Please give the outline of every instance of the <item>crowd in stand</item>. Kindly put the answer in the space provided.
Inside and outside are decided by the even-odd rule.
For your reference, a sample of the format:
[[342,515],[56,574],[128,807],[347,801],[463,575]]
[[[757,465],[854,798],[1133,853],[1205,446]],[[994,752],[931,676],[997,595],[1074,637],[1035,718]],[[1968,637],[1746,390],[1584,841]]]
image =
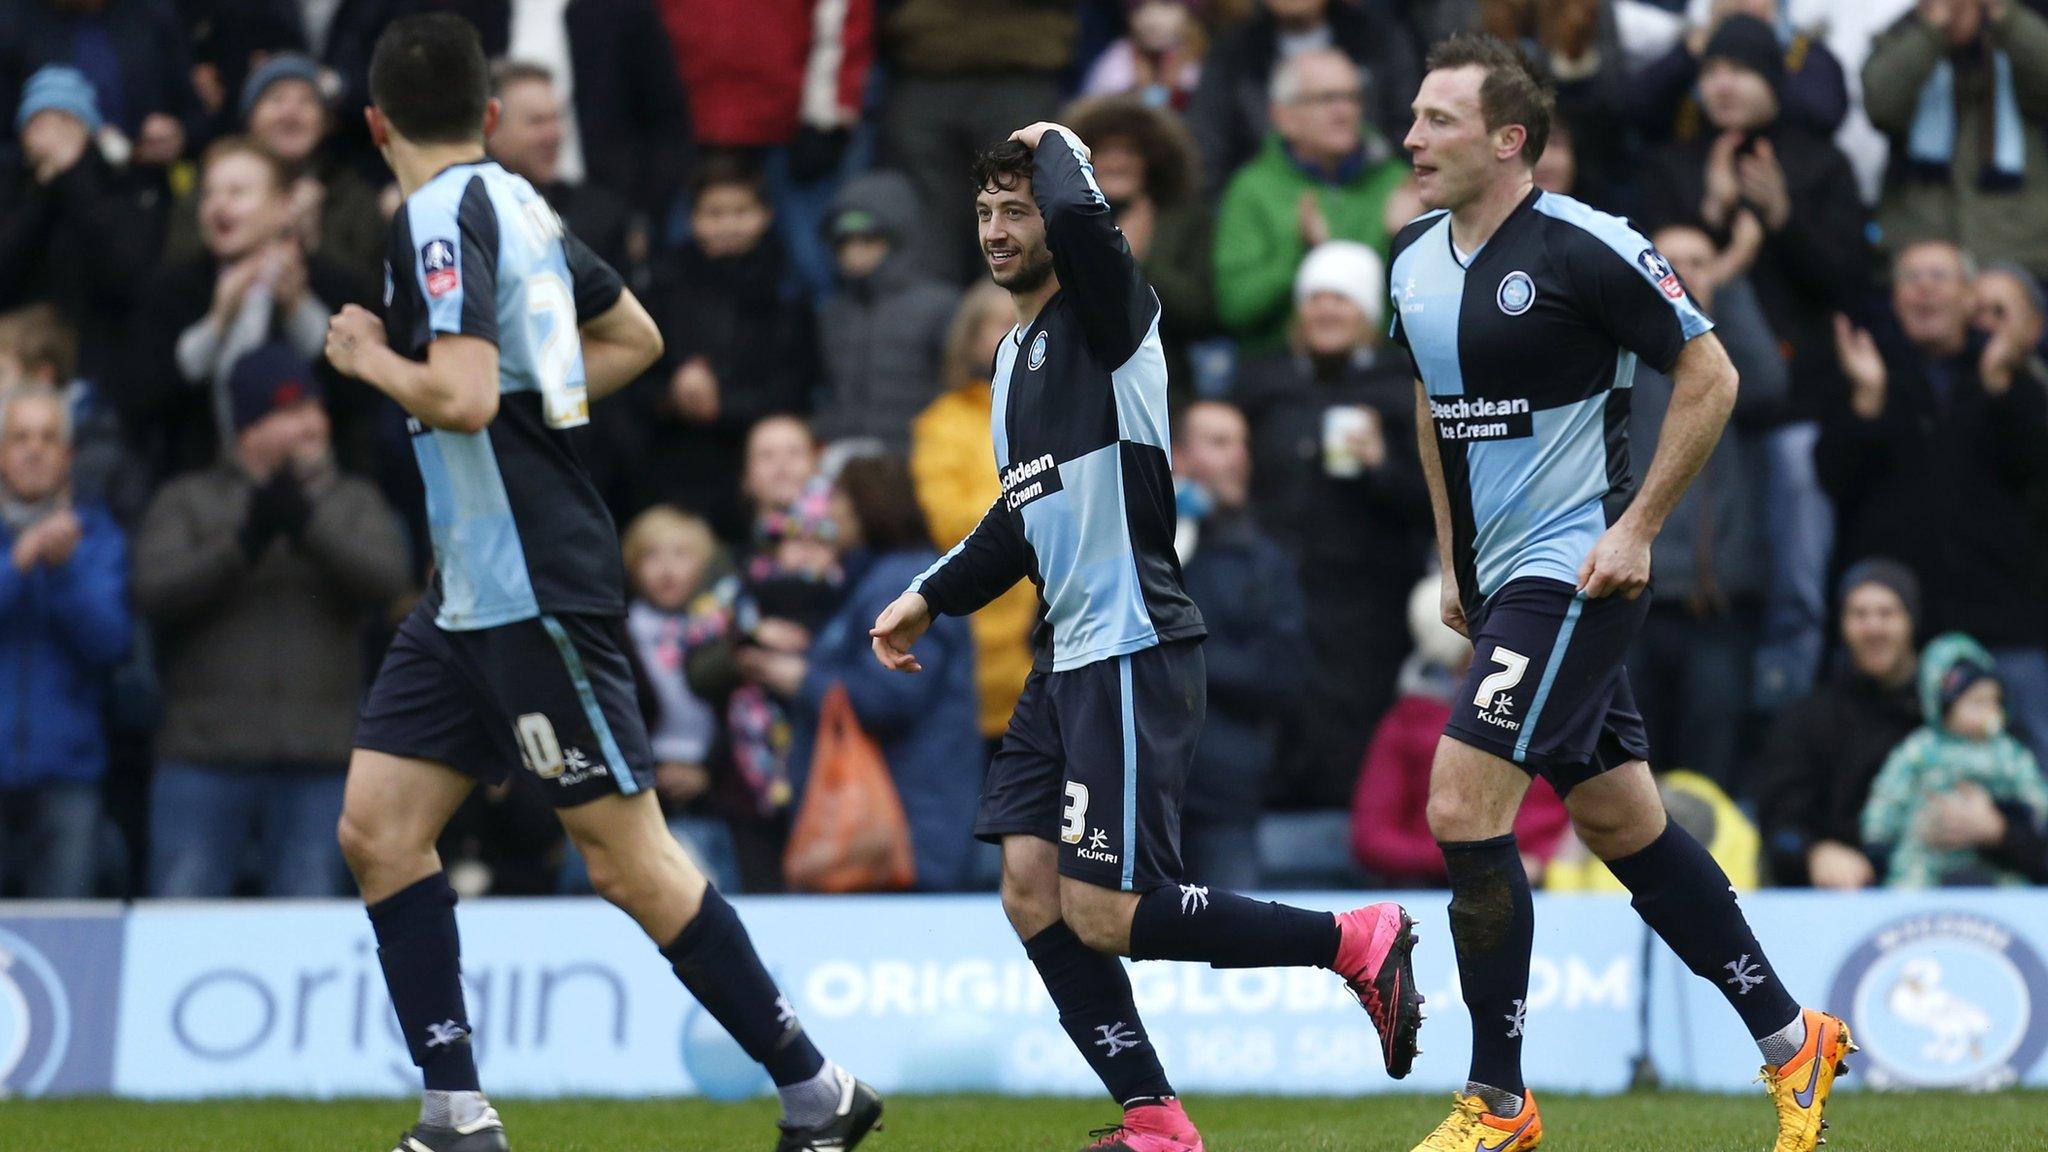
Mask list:
[[[1432,517],[1417,450],[1412,367],[1386,346],[1388,238],[1420,210],[1402,144],[1427,45],[1471,27],[1520,43],[1557,81],[1559,117],[1536,182],[1633,220],[1677,269],[1742,373],[1741,398],[1725,437],[1654,546],[1654,604],[1629,665],[1667,788],[1761,840],[1730,873],[1814,887],[2048,882],[2048,307],[2048,0],[387,0],[0,0],[0,487],[0,896],[339,894],[347,883],[334,840],[356,703],[392,629],[430,575],[420,488],[402,411],[320,361],[327,318],[345,304],[378,305],[396,189],[362,126],[369,48],[388,21],[415,10],[457,10],[481,29],[501,110],[486,144],[646,299],[667,343],[655,370],[594,410],[578,447],[621,532],[632,596],[629,628],[671,825],[724,887],[774,892],[827,699],[842,686],[902,797],[922,890],[993,886],[990,857],[967,836],[982,772],[1029,670],[1030,586],[923,640],[919,678],[885,673],[866,651],[876,612],[976,522],[998,492],[989,447],[990,360],[1015,319],[974,249],[968,159],[1024,123],[1060,118],[1093,148],[1095,176],[1164,308],[1184,579],[1208,622],[1209,710],[1182,829],[1192,878],[1242,888],[1273,880],[1268,814],[1349,812],[1349,876],[1397,885],[1443,882],[1423,810],[1428,766],[1470,647],[1436,619]],[[538,791],[518,778],[475,796],[442,845],[465,888],[506,893],[575,891],[588,883]],[[1531,869],[1559,887],[1595,884],[1554,795],[1539,786],[1517,824]],[[1672,382],[1640,365],[1625,407],[1638,472],[1653,454]]]

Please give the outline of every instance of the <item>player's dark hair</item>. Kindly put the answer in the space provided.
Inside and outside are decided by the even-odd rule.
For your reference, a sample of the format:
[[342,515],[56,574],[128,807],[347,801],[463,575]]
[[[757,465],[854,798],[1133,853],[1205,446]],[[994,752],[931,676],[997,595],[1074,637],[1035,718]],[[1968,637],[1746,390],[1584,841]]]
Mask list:
[[403,17],[391,23],[378,38],[370,61],[369,80],[371,101],[396,130],[409,141],[427,144],[452,144],[477,140],[482,134],[485,109],[489,99],[489,71],[478,32],[468,20],[450,13],[425,13]]
[[738,154],[722,152],[714,152],[704,157],[692,179],[689,203],[694,207],[708,191],[723,187],[739,187],[744,189],[765,207],[771,203],[764,174],[757,164]]
[[1513,124],[1524,126],[1526,137],[1520,158],[1533,169],[1548,143],[1556,102],[1555,87],[1541,67],[1517,47],[1488,34],[1460,32],[1438,43],[1427,56],[1426,71],[1476,66],[1484,71],[1480,94],[1481,117],[1488,132]]
[[969,173],[976,191],[1010,191],[1031,178],[1033,170],[1033,151],[1019,141],[1007,139],[979,152],[975,157]]
[[1175,207],[1192,191],[1198,166],[1196,148],[1186,128],[1172,112],[1147,105],[1135,97],[1120,96],[1084,102],[1072,108],[1064,119],[1079,137],[1097,151],[1110,141],[1124,139],[1138,153],[1144,170],[1144,193],[1159,207]]
[[860,523],[864,545],[877,554],[908,548],[925,548],[931,545],[930,532],[907,465],[902,457],[889,455],[851,459],[844,465],[835,486],[846,495]]

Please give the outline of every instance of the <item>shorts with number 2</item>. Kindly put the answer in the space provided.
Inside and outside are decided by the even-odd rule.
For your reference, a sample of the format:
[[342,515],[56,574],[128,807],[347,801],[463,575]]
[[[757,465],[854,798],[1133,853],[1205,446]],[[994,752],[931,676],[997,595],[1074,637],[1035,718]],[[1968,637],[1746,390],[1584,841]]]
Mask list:
[[359,714],[354,744],[359,748],[445,764],[486,784],[500,783],[521,764],[542,786],[556,807],[568,807],[607,795],[636,793],[651,785],[653,759],[619,619],[569,614],[548,615],[485,629],[453,632],[439,628],[424,603],[402,622]]
[[1199,639],[1168,643],[1065,671],[1031,673],[987,775],[975,828],[975,836],[994,843],[1009,835],[1032,835],[1058,844],[1060,874],[1108,888],[1139,892],[1181,881],[1180,811],[1193,755],[1206,715],[1206,675]]

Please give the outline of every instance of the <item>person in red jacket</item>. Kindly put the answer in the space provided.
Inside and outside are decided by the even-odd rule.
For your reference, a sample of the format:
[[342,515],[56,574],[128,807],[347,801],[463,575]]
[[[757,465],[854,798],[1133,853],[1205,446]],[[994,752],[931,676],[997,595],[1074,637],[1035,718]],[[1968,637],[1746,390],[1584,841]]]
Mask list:
[[[1352,851],[1360,866],[1391,886],[1440,887],[1447,883],[1446,864],[1426,818],[1430,769],[1443,728],[1451,713],[1450,696],[1459,689],[1471,657],[1471,643],[1442,623],[1438,612],[1438,580],[1433,573],[1419,584],[1409,600],[1408,618],[1416,649],[1401,669],[1398,699],[1380,721],[1369,744],[1353,797]],[[1562,841],[1569,822],[1568,813],[1548,783],[1539,779],[1528,791],[1513,828],[1532,880],[1537,880]]]
[[830,134],[844,131],[858,122],[874,48],[874,2],[870,0],[659,0],[658,6],[672,39],[677,67],[689,93],[698,142],[712,148],[769,148],[792,144],[801,133]]

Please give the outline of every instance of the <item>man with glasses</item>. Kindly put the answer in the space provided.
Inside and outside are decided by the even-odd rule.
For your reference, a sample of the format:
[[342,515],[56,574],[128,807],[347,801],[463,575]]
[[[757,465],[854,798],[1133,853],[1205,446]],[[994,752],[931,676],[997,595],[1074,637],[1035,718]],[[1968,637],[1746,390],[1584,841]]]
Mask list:
[[1421,51],[1409,29],[1412,19],[1395,14],[1394,5],[1354,3],[1349,0],[1258,0],[1247,17],[1221,36],[1203,64],[1199,85],[1188,109],[1188,124],[1204,163],[1204,184],[1212,199],[1220,194],[1230,175],[1254,156],[1269,127],[1268,95],[1275,75],[1293,56],[1316,49],[1335,48],[1357,66],[1366,85],[1362,113],[1382,134],[1392,136],[1404,129],[1420,77]]
[[1385,254],[1388,238],[1385,216],[1388,199],[1406,178],[1407,168],[1384,137],[1363,122],[1363,79],[1353,62],[1337,49],[1313,49],[1292,56],[1275,71],[1269,93],[1273,126],[1260,152],[1231,178],[1219,210],[1214,251],[1216,315],[1248,355],[1281,347],[1292,314],[1294,273],[1309,250],[1330,238],[1363,242]]

